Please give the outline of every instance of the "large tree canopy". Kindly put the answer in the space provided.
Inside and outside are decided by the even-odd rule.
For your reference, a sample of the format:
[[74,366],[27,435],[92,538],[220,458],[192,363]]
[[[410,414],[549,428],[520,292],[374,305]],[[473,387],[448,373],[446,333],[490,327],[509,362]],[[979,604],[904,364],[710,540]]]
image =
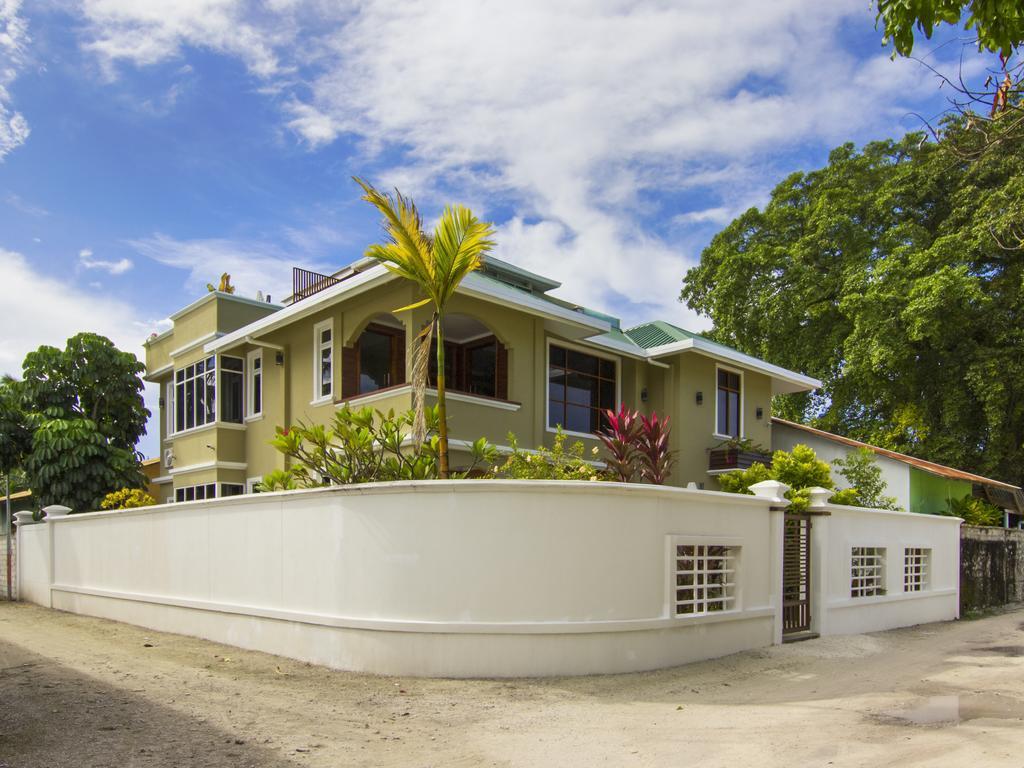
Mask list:
[[1024,481],[1024,254],[1021,224],[1024,219],[1024,153],[1021,140],[1000,142],[972,163],[950,147],[981,140],[958,118],[945,125],[945,141],[927,144],[920,135],[870,144],[859,151],[849,144],[832,151],[828,166],[810,173],[795,173],[776,187],[765,210],[750,209],[717,235],[685,278],[682,299],[714,321],[713,336],[742,350],[822,379],[825,387],[817,394],[781,397],[777,409],[788,417],[814,421],[817,426],[904,452],[1011,481]]
[[95,510],[106,494],[125,487],[139,487],[144,481],[134,447],[144,431],[149,412],[144,406],[140,374],[145,368],[132,354],[118,350],[106,337],[84,332],[69,339],[64,350],[45,345],[25,356],[22,381],[5,380],[0,387],[0,470],[23,469],[39,507],[59,502],[78,512]]

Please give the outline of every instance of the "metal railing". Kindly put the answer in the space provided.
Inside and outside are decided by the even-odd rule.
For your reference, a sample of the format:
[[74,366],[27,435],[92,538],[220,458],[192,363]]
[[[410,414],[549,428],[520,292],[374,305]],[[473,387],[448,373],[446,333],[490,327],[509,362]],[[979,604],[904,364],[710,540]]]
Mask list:
[[341,282],[341,279],[297,267],[293,267],[293,280],[292,303],[295,303]]

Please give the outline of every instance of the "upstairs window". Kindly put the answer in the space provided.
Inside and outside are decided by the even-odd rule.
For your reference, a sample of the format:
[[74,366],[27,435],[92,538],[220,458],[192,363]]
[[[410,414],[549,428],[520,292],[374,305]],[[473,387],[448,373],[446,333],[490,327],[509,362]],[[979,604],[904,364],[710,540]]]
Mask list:
[[717,372],[717,399],[716,403],[717,419],[716,429],[718,434],[724,437],[741,438],[741,377],[739,373],[720,368]]
[[262,416],[262,378],[263,374],[262,363],[262,349],[250,353],[248,357],[249,366],[248,373],[247,398],[247,416],[252,417]]
[[179,432],[215,422],[216,415],[216,358],[212,356],[175,371],[175,395],[174,399],[175,417],[175,431]]
[[398,383],[394,364],[396,340],[396,334],[368,328],[361,336],[359,340],[359,393],[363,394],[386,388]]
[[243,382],[244,364],[241,358],[222,356],[220,360],[221,370],[221,390],[222,394],[221,411],[221,420],[230,423],[243,423]]
[[333,352],[333,321],[327,320],[315,326],[314,333],[314,401],[330,400],[333,396],[334,361]]
[[577,350],[551,344],[549,348],[548,387],[548,427],[553,429],[559,427],[569,432],[588,434],[596,433],[602,425],[601,410],[606,409],[615,409],[617,396],[617,367],[614,361]]

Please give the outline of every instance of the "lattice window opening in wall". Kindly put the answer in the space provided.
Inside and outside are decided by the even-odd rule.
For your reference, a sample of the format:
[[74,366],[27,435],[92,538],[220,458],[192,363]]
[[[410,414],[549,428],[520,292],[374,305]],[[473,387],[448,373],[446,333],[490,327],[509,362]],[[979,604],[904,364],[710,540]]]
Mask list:
[[703,615],[731,610],[736,607],[736,580],[739,557],[739,546],[677,543],[673,546],[674,564],[674,610],[677,617]]
[[886,595],[885,581],[885,548],[877,547],[853,547],[851,558],[851,597],[855,598]]
[[928,590],[930,583],[931,548],[912,548],[908,547],[904,551],[904,592],[918,592]]

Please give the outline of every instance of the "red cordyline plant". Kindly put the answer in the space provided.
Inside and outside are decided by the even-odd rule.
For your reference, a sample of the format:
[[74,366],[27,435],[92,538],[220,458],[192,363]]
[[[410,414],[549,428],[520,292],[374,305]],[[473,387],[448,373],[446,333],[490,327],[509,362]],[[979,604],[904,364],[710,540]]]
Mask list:
[[629,409],[622,405],[617,413],[609,408],[603,412],[606,426],[598,432],[598,436],[610,456],[606,462],[608,468],[620,482],[633,482],[638,470],[638,459],[637,444],[641,427],[637,412]]
[[669,449],[670,426],[668,417],[660,420],[656,413],[648,417],[621,404],[619,411],[608,410],[604,411],[606,426],[597,434],[609,453],[608,468],[620,482],[636,482],[638,478],[654,484],[665,484],[676,458]]

